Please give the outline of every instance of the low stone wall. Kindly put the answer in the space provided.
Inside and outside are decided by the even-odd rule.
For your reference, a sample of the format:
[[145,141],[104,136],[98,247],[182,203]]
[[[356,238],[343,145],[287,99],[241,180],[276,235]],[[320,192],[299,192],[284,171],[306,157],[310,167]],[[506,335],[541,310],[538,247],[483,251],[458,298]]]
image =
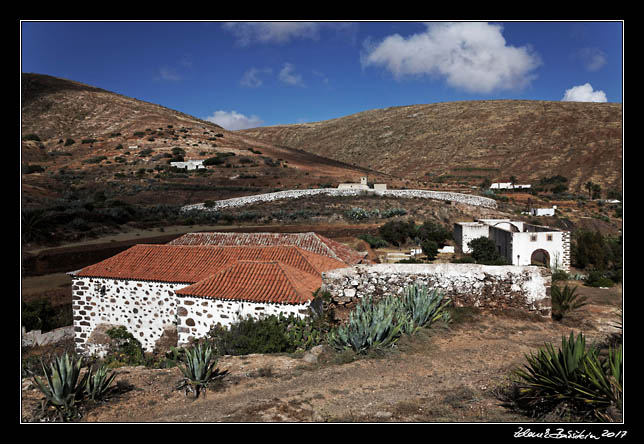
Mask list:
[[22,334],[21,341],[23,347],[34,346],[39,346],[57,343],[67,339],[74,339],[74,326],[66,326],[43,333],[39,330],[33,330],[27,332],[23,330]]
[[489,208],[497,209],[497,204],[494,199],[473,195],[451,192],[445,192],[425,190],[391,190],[387,189],[377,190],[372,189],[364,190],[329,188],[321,188],[319,189],[291,190],[247,196],[216,201],[212,206],[207,207],[202,203],[195,204],[182,207],[182,211],[186,212],[193,211],[216,211],[228,208],[239,207],[259,202],[265,202],[283,199],[294,199],[307,196],[321,195],[336,196],[358,196],[364,193],[368,193],[386,197],[413,198],[418,198],[442,200]]
[[432,288],[438,288],[458,306],[474,306],[485,310],[498,311],[513,309],[518,309],[547,316],[551,314],[551,305],[549,288],[551,284],[551,275],[548,269],[532,266],[525,267],[513,266],[489,266],[470,264],[377,264],[373,265],[358,265],[346,268],[338,269],[323,273],[322,291],[330,292],[331,301],[327,303],[327,309],[334,310],[336,319],[340,322],[348,318],[348,314],[362,297],[370,295],[376,299],[392,294],[402,294],[404,288],[418,282]]
[[185,296],[181,296],[177,299],[177,317],[178,345],[183,346],[188,344],[194,339],[207,336],[211,328],[216,325],[228,328],[233,324],[250,317],[257,319],[273,315],[278,316],[282,314],[287,317],[291,314],[298,317],[307,316],[309,303],[295,305],[291,304],[256,303],[241,301],[233,301]]

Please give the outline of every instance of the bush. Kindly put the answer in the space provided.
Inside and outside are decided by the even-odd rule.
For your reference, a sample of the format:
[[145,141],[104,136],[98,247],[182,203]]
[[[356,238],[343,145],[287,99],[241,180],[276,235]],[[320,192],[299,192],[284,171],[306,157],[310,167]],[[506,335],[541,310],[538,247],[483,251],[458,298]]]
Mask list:
[[372,235],[367,233],[368,234],[363,234],[356,237],[365,241],[369,244],[371,248],[381,248],[387,246],[387,242],[379,237],[375,236]]
[[22,140],[25,141],[41,141],[41,140],[38,135],[31,133],[33,134],[28,134],[24,136],[23,136]]
[[112,339],[112,343],[105,358],[105,363],[112,368],[121,366],[132,365],[145,365],[145,358],[143,348],[140,342],[129,332],[125,326],[119,326],[107,330],[106,334]]
[[208,158],[203,161],[203,165],[207,166],[214,165],[219,165],[224,163],[225,162],[225,158],[218,156],[214,157],[212,157]]
[[389,221],[379,228],[379,234],[381,238],[390,243],[397,246],[401,246],[408,241],[408,239],[415,237],[416,233],[416,227],[413,221]]
[[219,325],[212,328],[208,335],[211,339],[218,353],[228,355],[244,355],[256,353],[288,353],[293,352],[298,348],[289,336],[287,329],[292,319],[279,316],[272,315],[261,319],[256,319],[249,316],[233,324],[228,329]]

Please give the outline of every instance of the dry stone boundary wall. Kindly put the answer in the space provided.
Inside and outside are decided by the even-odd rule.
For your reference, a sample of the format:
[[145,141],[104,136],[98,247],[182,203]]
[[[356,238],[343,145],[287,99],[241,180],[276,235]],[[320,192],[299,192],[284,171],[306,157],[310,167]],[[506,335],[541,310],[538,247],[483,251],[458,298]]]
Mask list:
[[239,207],[259,202],[265,202],[283,199],[296,199],[301,197],[318,195],[337,196],[359,196],[366,193],[387,197],[410,198],[420,198],[442,200],[495,209],[497,206],[496,200],[480,196],[451,192],[445,192],[426,190],[362,190],[327,188],[321,188],[319,189],[289,190],[227,199],[214,202],[214,205],[206,207],[204,203],[193,204],[182,207],[182,211],[186,212],[193,211],[215,211],[230,208]]
[[453,301],[456,306],[472,306],[492,311],[516,309],[547,316],[551,313],[550,287],[551,283],[551,275],[548,269],[532,266],[487,266],[475,264],[377,264],[373,265],[361,265],[324,272],[322,290],[329,292],[331,299],[327,306],[335,312],[337,321],[344,321],[361,298],[371,295],[375,300],[391,294],[402,294],[404,288],[415,283],[425,284],[430,289],[437,288]]

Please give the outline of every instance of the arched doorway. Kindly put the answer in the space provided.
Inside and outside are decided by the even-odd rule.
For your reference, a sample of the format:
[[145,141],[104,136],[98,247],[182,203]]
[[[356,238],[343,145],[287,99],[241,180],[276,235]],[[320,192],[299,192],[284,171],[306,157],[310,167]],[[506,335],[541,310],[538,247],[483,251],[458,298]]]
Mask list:
[[542,249],[537,249],[532,253],[530,262],[532,266],[533,265],[549,267],[550,265],[550,255],[546,250]]

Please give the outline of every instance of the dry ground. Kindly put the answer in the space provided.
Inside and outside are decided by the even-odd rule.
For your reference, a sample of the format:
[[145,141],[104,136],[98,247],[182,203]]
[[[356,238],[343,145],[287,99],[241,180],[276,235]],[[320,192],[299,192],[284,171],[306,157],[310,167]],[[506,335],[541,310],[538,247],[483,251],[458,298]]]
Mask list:
[[[559,343],[562,335],[583,330],[589,341],[601,341],[614,330],[611,326],[619,317],[622,295],[621,286],[609,289],[579,288],[578,293],[589,296],[591,303],[562,323],[515,314],[495,315],[466,310],[448,327],[437,326],[409,338],[401,339],[396,348],[361,359],[352,359],[350,355],[324,350],[313,363],[308,362],[311,355],[256,355],[220,358],[218,368],[230,370],[221,385],[195,400],[174,389],[182,377],[178,369],[148,369],[141,367],[118,367],[116,382],[122,390],[105,403],[88,408],[81,421],[118,423],[125,422],[152,423],[169,422],[376,422],[521,423],[535,421],[506,407],[497,395],[499,389],[508,386],[511,370],[525,364],[524,355],[548,342]],[[36,419],[41,394],[28,379],[23,379],[22,402],[22,420],[27,422]]]

